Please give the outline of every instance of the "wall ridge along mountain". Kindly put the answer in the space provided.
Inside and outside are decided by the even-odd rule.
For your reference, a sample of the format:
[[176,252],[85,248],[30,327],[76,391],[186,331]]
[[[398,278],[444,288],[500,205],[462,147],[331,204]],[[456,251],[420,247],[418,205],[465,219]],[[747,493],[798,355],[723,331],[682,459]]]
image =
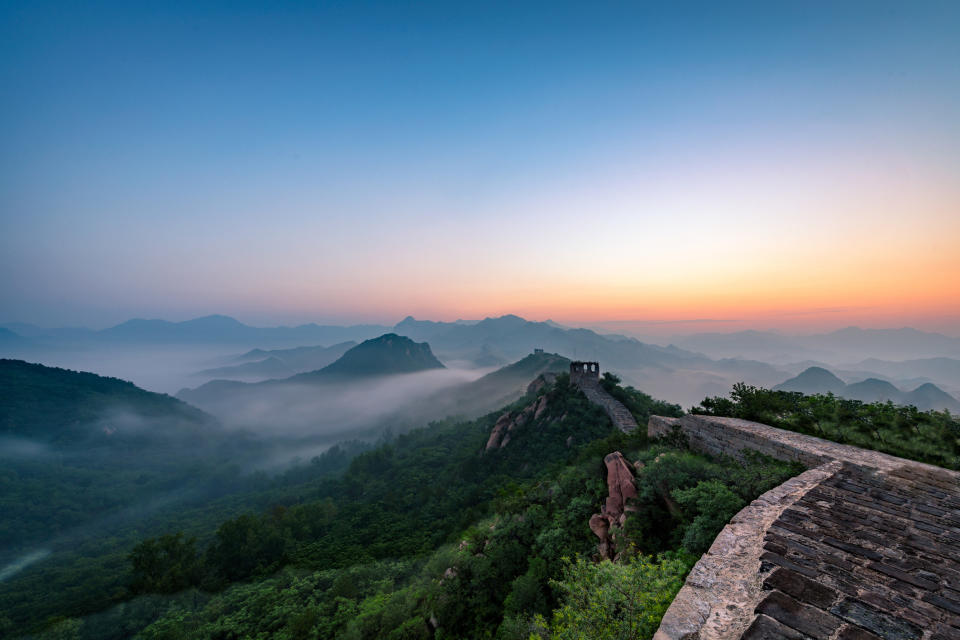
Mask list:
[[756,499],[733,518],[693,569],[663,618],[654,640],[847,639],[943,640],[960,638],[960,473],[929,465],[739,419],[694,415],[678,418],[650,417],[648,435],[661,436],[678,429],[696,451],[740,457],[747,448],[784,460],[799,460],[809,470]]
[[570,363],[570,382],[579,388],[590,401],[604,409],[614,425],[624,433],[629,433],[639,428],[631,412],[622,403],[611,396],[599,383],[599,363],[592,362],[575,361]]

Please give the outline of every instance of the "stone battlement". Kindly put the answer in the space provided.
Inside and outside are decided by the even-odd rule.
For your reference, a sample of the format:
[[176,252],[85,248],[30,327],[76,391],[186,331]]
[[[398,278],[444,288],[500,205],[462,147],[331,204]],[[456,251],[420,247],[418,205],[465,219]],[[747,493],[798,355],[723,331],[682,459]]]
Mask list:
[[578,386],[585,382],[599,382],[599,363],[594,361],[572,361],[570,364],[570,381],[571,385]]

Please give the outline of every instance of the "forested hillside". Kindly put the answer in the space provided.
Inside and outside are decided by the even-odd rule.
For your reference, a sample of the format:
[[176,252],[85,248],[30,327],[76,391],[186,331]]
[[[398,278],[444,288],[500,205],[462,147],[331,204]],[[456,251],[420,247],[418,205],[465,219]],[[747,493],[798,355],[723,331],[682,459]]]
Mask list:
[[[628,436],[613,429],[607,417],[561,375],[553,384],[531,385],[531,393],[512,405],[472,422],[440,422],[398,437],[356,458],[342,476],[316,480],[298,499],[288,499],[222,522],[209,536],[149,535],[129,554],[124,603],[85,617],[28,621],[49,633],[70,633],[79,638],[245,638],[471,638],[584,637],[585,629],[603,629],[619,638],[626,628],[648,638],[692,563],[732,515],[749,500],[798,471],[791,466],[757,458],[746,467],[728,460],[712,460],[686,451],[682,442],[649,443],[642,429]],[[638,494],[616,539],[616,563],[595,562],[598,538],[588,525],[608,493],[604,457],[617,450],[633,463]],[[660,403],[607,377],[604,385],[627,404],[642,425],[651,413],[679,415],[679,407]],[[497,422],[511,425],[509,443],[490,446],[490,432]],[[609,617],[611,612],[643,602],[632,616]]]
[[223,519],[255,506],[273,504],[308,480],[343,470],[354,454],[369,445],[347,442],[315,460],[275,477],[256,471],[283,443],[267,443],[251,434],[225,431],[212,417],[172,397],[145,391],[126,381],[12,360],[0,360],[0,529],[0,621],[19,629],[28,621],[44,620],[50,615],[79,615],[124,597],[127,579],[126,555],[147,530],[165,531],[174,527],[202,534]]

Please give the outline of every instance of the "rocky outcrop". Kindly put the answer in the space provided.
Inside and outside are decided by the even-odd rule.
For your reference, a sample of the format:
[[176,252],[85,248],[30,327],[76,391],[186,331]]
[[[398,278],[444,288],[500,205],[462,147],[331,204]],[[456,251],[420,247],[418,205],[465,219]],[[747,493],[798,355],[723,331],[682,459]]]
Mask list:
[[485,450],[498,449],[504,448],[512,438],[516,429],[532,421],[540,418],[548,408],[548,395],[543,395],[520,411],[509,411],[501,415],[495,424],[488,439]]
[[527,386],[526,393],[529,394],[536,394],[545,389],[552,386],[556,380],[558,374],[554,372],[546,372],[539,375]]
[[589,521],[590,528],[599,539],[598,552],[601,558],[616,559],[615,535],[610,532],[613,527],[623,527],[627,513],[635,509],[628,502],[637,496],[637,489],[632,466],[618,450],[606,456],[604,460],[607,471],[608,496],[599,514],[594,514]]
[[516,427],[513,422],[513,412],[506,412],[499,417],[492,430],[485,448],[487,451],[500,448],[505,437],[509,440],[509,431]]

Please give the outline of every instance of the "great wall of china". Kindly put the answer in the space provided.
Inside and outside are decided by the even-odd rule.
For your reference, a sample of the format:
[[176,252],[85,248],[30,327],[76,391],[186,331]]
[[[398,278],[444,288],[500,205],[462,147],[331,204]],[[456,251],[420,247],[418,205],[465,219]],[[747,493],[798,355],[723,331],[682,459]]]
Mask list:
[[604,390],[599,381],[599,362],[593,362],[573,361],[570,366],[570,382],[579,388],[590,401],[602,407],[616,427],[626,433],[632,432],[638,428],[637,422],[629,410],[621,403]]
[[[754,450],[779,459],[800,461],[808,470],[771,490],[740,511],[720,533],[706,554],[698,561],[663,618],[654,640],[957,640],[960,636],[960,473],[739,419],[689,415],[679,418],[650,417],[647,433],[654,438],[677,430],[685,435],[692,449],[713,455],[741,456],[743,450]],[[598,363],[572,363],[571,383],[580,387],[590,400],[603,407],[618,428],[630,432],[637,422],[623,419],[625,408],[600,387]]]

